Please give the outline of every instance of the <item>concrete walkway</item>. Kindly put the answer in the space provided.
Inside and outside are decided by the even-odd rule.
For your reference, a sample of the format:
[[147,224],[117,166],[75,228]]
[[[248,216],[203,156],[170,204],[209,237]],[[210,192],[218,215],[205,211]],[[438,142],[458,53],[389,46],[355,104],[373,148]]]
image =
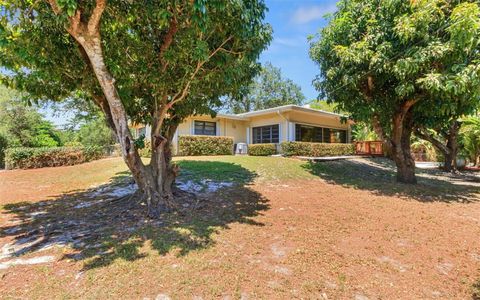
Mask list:
[[362,155],[363,156],[357,155],[349,155],[347,156],[335,156],[317,157],[297,156],[298,159],[302,160],[319,162],[326,161],[345,160],[349,159],[368,158],[372,156],[368,156]]

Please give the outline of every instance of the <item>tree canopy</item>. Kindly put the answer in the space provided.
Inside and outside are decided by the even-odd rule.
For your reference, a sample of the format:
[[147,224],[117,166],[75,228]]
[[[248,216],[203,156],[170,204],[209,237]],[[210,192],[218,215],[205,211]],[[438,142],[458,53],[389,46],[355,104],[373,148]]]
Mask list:
[[[231,1],[115,1],[97,0],[93,1],[57,0],[34,2],[15,0],[5,0],[2,7],[3,11],[0,21],[0,63],[7,72],[2,73],[2,81],[11,86],[28,92],[33,98],[41,100],[50,99],[59,101],[72,96],[90,99],[102,110],[110,127],[114,130],[122,149],[122,154],[147,202],[150,215],[157,215],[159,210],[166,206],[173,207],[171,186],[178,171],[171,163],[170,143],[177,126],[190,114],[213,113],[212,108],[221,105],[220,97],[235,91],[253,76],[258,56],[271,40],[271,27],[263,22],[266,8],[262,0]],[[152,158],[149,166],[144,165],[138,154],[138,150],[128,127],[128,120],[152,125]]]
[[464,114],[473,110],[478,104],[480,71],[478,46],[480,41],[480,10],[477,2],[465,1],[423,0],[414,1],[358,0],[345,0],[338,3],[338,11],[334,13],[328,26],[322,29],[319,36],[311,41],[310,55],[320,68],[320,73],[315,80],[315,85],[323,97],[336,102],[339,108],[350,113],[354,119],[372,123],[379,136],[387,141],[391,147],[397,166],[397,180],[404,182],[415,182],[414,163],[410,153],[410,136],[415,126],[429,126],[440,118],[447,118],[453,114]]
[[51,122],[45,119],[35,108],[26,106],[20,94],[12,90],[6,88],[0,85],[0,134],[6,139],[8,147],[52,147],[61,145],[60,133]]
[[226,105],[229,110],[234,113],[240,113],[270,108],[283,105],[292,104],[301,105],[305,99],[300,87],[291,80],[283,76],[280,69],[267,62],[260,70],[253,80],[251,84],[242,86],[237,90],[235,94],[227,98]]

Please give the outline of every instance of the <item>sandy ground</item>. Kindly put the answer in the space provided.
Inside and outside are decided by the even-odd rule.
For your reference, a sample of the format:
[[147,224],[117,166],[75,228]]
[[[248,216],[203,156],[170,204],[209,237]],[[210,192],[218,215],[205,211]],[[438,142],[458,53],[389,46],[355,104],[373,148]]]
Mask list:
[[[138,234],[114,232],[112,239],[118,238],[118,244],[108,244],[106,239],[100,240],[107,248],[90,255],[87,248],[97,242],[88,241],[75,247],[45,247],[15,258],[0,256],[0,291],[3,298],[51,298],[200,299],[478,299],[473,288],[480,278],[480,202],[468,192],[469,201],[421,201],[418,196],[396,196],[384,191],[369,189],[356,189],[319,178],[315,180],[290,180],[255,183],[248,186],[226,186],[204,197],[205,206],[191,215],[175,217],[174,222],[156,223],[151,226],[166,226],[164,230],[152,235],[147,231]],[[97,193],[95,199],[90,199],[84,194],[29,206],[23,201],[28,194],[28,204],[65,192],[64,185],[50,185],[47,190],[40,187],[14,183],[28,171],[0,173],[0,188],[3,204],[23,202],[21,206],[4,206],[0,221],[0,247],[28,236],[31,230],[58,224],[60,218],[81,224],[68,232],[77,234],[79,228],[91,228],[79,223],[99,209],[94,205],[74,208],[83,202],[109,198]],[[139,225],[137,221],[119,218],[114,225],[118,228]],[[91,182],[79,182],[78,190],[90,186]],[[68,256],[80,253],[88,258]],[[34,231],[30,236],[39,237]],[[66,175],[75,169],[67,169]]]

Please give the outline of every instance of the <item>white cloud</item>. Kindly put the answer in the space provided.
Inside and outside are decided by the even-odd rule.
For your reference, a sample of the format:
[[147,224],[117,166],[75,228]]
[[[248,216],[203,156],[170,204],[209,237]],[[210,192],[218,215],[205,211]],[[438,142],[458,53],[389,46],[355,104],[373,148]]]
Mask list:
[[305,24],[310,22],[316,20],[322,19],[325,14],[334,12],[336,10],[336,6],[333,2],[332,4],[319,5],[309,6],[302,6],[297,9],[292,16],[291,21],[296,24]]
[[306,38],[302,37],[292,38],[285,37],[287,38],[275,37],[273,41],[274,44],[278,44],[282,46],[293,47],[295,47],[300,45],[306,43]]

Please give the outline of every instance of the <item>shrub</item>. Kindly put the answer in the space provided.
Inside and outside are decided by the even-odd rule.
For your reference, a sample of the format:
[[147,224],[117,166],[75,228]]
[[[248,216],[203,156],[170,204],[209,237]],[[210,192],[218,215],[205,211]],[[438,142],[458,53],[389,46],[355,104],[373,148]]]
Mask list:
[[353,155],[355,152],[355,147],[353,144],[335,143],[321,143],[299,142],[282,142],[281,147],[283,154],[287,156],[306,156],[315,157],[330,156],[349,155]]
[[248,146],[248,155],[255,156],[267,156],[276,154],[276,144],[251,144],[249,145]]
[[[143,148],[138,149],[139,155],[142,157],[147,158],[151,158],[152,154],[151,143],[151,141],[147,139],[145,139]],[[175,147],[173,143],[170,146],[172,154],[173,153],[175,153]]]
[[143,148],[138,149],[138,152],[141,157],[150,158],[151,156],[152,151],[151,150],[151,144],[150,140],[146,140],[145,138]]
[[181,135],[178,140],[179,150],[180,155],[188,156],[209,155],[233,155],[233,138],[229,137],[209,136],[201,136],[185,135]]
[[5,151],[5,164],[7,169],[24,169],[73,165],[82,163],[102,158],[104,156],[103,149],[97,146],[90,146],[88,147],[65,147],[43,148],[28,148],[24,147],[14,148],[10,148]]

